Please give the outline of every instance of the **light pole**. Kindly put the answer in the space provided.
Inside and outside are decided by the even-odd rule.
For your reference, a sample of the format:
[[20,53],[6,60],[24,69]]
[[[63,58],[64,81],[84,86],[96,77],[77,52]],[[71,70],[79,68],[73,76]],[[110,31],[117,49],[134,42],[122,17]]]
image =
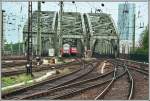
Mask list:
[[133,44],[133,53],[135,50],[135,17],[136,15],[134,13],[133,24],[133,38],[132,36]]
[[[76,26],[77,18],[78,14],[77,16],[77,7],[75,1],[73,1],[71,2],[75,5],[76,11],[76,16],[75,20],[74,27]],[[76,41],[75,43],[77,44],[77,41],[79,39],[74,40]]]
[[144,28],[144,26],[141,26],[141,23],[140,26],[136,26],[136,14],[134,14],[133,19],[133,26],[131,27],[130,26],[126,28],[132,28],[133,28],[132,41],[132,51],[135,52],[135,30],[137,27],[141,29],[142,28]]
[[76,9],[76,20],[77,18],[77,7],[75,1],[73,1],[71,2],[75,5]]
[[11,57],[13,54],[13,44],[11,40],[11,46],[10,44],[11,52]]
[[27,75],[31,74],[29,75],[33,76],[32,71],[32,3],[30,0],[28,3],[28,28],[27,41],[27,63],[26,68],[27,72],[26,70]]
[[63,35],[62,30],[62,20],[63,6],[63,0],[60,1],[60,6],[59,17],[61,18],[58,19],[59,25],[59,33],[58,31],[59,35],[58,34],[59,42],[59,46],[58,49],[59,47],[58,51],[59,49],[58,54],[60,58],[61,56],[61,50],[60,50],[62,47],[62,33]]
[[18,41],[19,51],[19,55],[21,55],[20,50],[21,50],[20,47],[20,27],[19,29],[20,26],[18,24]]
[[38,18],[37,22],[38,26],[37,24],[37,56],[39,56],[40,58],[41,54],[41,1],[38,1],[38,16],[37,20]]
[[2,57],[4,54],[4,48],[5,50],[4,45],[4,26],[3,28],[4,24],[4,14],[5,10],[2,10],[2,21],[1,34],[2,32],[1,37],[1,41],[2,53]]

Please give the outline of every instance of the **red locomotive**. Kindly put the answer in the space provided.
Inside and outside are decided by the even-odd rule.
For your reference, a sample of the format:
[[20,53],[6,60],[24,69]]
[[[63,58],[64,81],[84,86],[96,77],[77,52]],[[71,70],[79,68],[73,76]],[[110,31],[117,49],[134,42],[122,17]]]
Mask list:
[[61,50],[61,54],[62,56],[67,55],[75,55],[79,52],[78,51],[76,47],[72,47],[68,44],[64,44],[62,49]]
[[71,47],[70,50],[70,54],[77,54],[78,52],[76,47]]

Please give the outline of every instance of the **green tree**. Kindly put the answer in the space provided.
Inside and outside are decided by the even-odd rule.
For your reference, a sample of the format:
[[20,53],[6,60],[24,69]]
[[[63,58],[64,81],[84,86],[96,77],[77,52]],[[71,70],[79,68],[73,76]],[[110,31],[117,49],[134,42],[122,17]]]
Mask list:
[[23,47],[23,43],[15,43],[14,44],[12,43],[8,44],[5,44],[5,51],[9,51],[13,54],[18,54],[19,52],[19,44],[20,44],[20,51],[22,54]]
[[148,54],[148,52],[149,46],[148,48],[149,44],[149,30],[147,26],[146,28],[141,34],[141,38],[139,42],[140,43],[140,47],[138,49],[137,47],[136,53],[139,53]]

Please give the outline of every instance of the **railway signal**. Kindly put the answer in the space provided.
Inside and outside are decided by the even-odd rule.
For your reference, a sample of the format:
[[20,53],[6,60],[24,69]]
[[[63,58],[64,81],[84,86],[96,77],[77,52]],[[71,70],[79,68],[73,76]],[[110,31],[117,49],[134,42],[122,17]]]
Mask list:
[[101,6],[104,7],[104,4],[102,2]]

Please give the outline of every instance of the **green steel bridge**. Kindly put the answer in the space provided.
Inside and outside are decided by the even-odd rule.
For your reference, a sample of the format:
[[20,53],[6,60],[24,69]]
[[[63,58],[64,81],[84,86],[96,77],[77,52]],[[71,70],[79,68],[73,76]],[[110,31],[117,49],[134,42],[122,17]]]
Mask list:
[[[32,15],[32,30],[33,50],[33,54],[38,55],[36,54],[44,55],[48,55],[48,49],[54,48],[55,52],[55,56],[59,56],[60,54],[60,49],[64,43],[68,43],[72,45],[76,46],[80,53],[82,53],[82,54],[88,50],[90,50],[91,54],[91,55],[95,52],[101,54],[112,55],[117,56],[119,52],[119,38],[118,33],[116,27],[112,18],[109,14],[103,13],[89,13],[69,12],[61,12],[63,13],[52,11],[40,11],[40,14],[38,11],[34,11]],[[24,50],[25,52],[27,49],[27,42],[28,24],[28,20],[24,26],[23,30]]]

